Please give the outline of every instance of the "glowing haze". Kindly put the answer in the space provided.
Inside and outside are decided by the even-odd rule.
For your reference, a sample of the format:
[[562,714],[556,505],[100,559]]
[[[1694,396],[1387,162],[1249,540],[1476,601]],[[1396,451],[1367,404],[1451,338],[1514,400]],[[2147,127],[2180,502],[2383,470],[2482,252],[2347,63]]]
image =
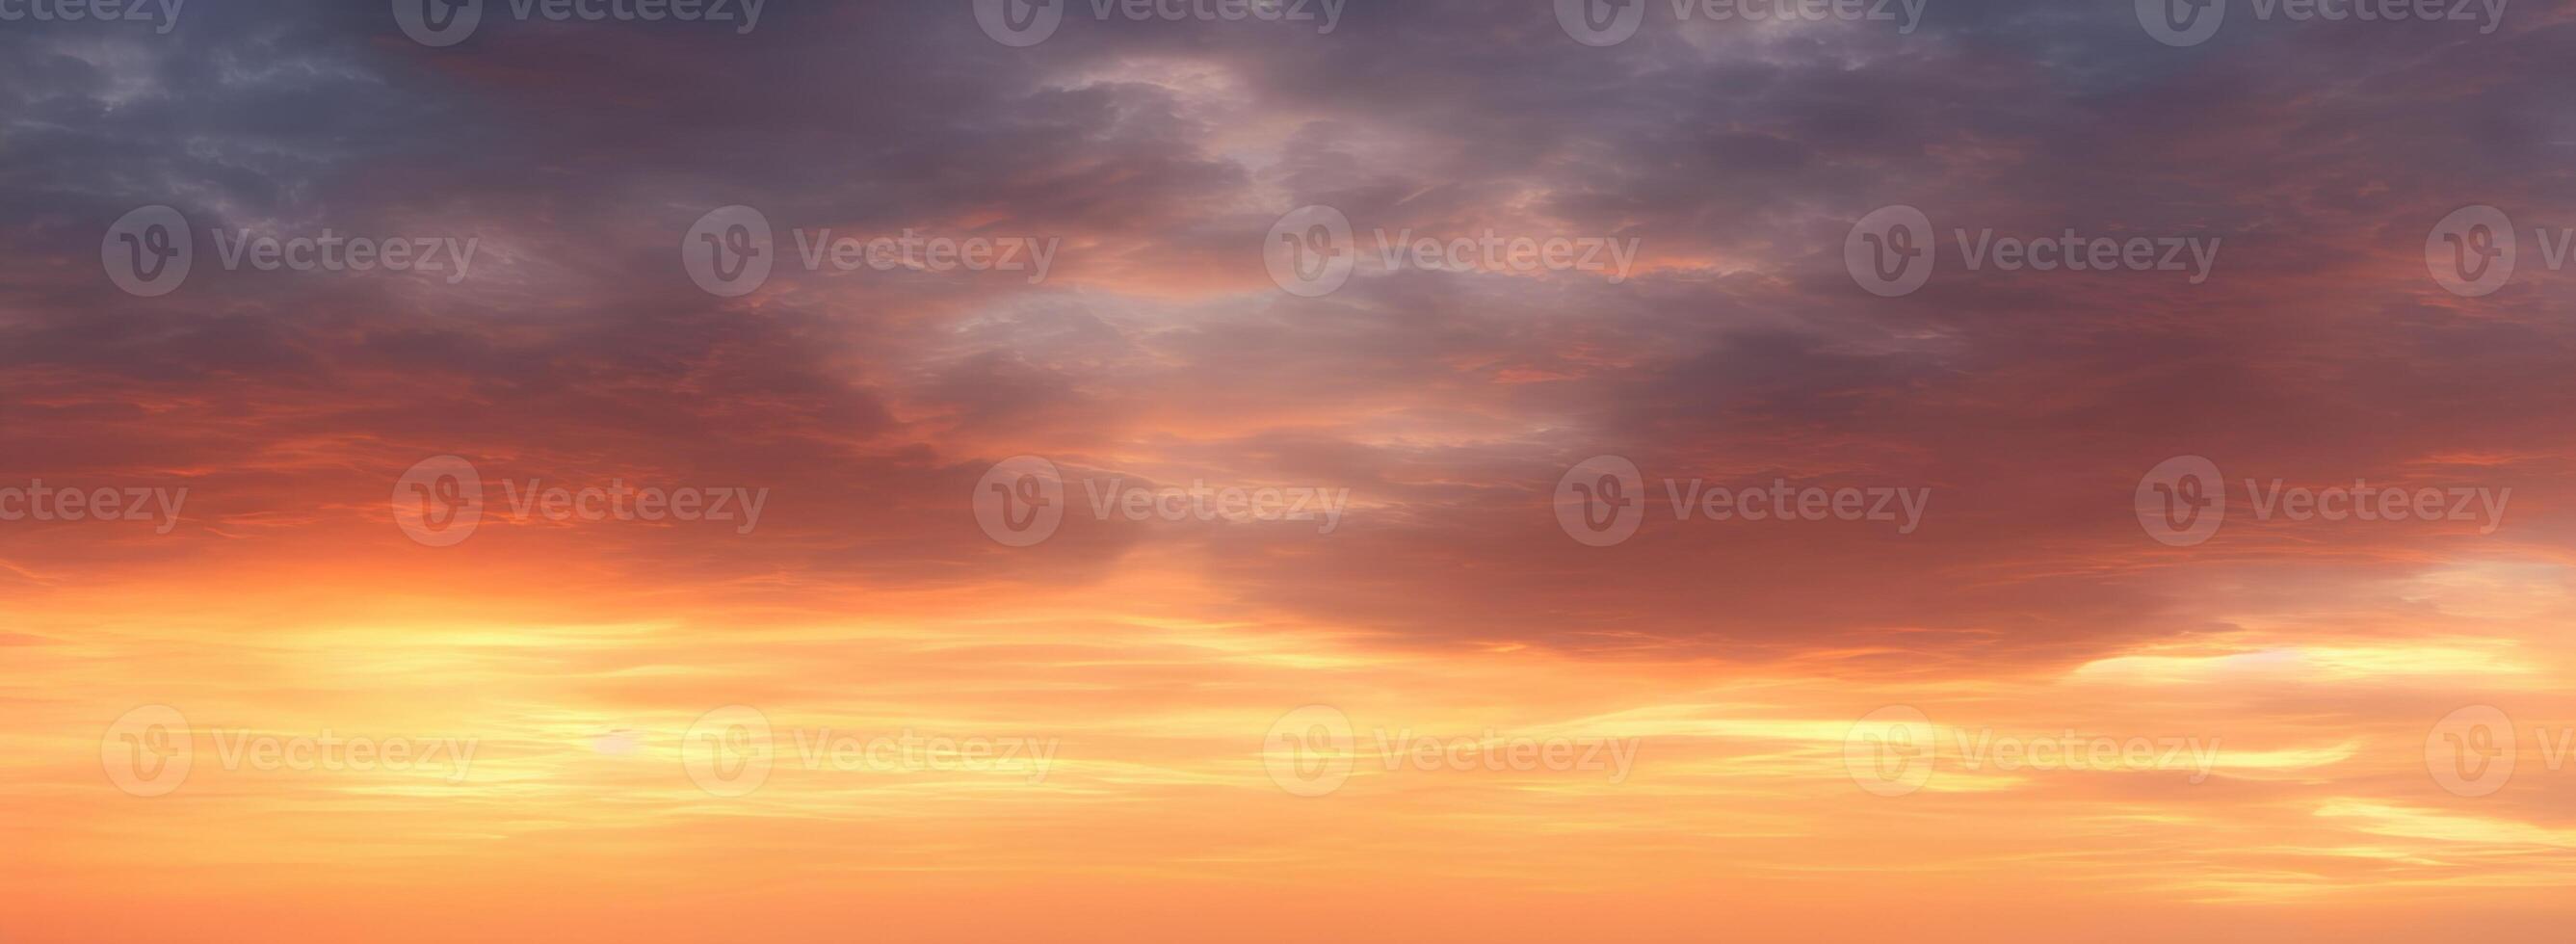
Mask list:
[[[753,20],[554,18],[495,2],[444,34],[398,3],[196,2],[164,34],[148,23],[13,19],[0,26],[0,706],[0,941],[1416,940],[2549,940],[2564,935],[2570,869],[2576,307],[2560,269],[2576,214],[2576,24],[2563,6],[2510,6],[2498,24],[2291,19],[2238,5],[2207,40],[2173,39],[2126,1],[1887,4],[1901,20],[1719,18],[1647,2],[1632,34],[1600,33],[1542,0],[1417,0],[1130,6],[1059,0],[1051,32],[1009,3],[768,3]],[[1913,207],[1930,229],[1872,230],[1884,207]]]

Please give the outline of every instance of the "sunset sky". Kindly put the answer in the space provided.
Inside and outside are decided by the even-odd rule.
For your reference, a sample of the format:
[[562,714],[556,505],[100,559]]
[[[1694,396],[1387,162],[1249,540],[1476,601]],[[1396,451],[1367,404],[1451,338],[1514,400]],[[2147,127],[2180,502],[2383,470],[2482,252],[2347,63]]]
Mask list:
[[1714,17],[1699,3],[1532,0],[1053,0],[728,0],[713,10],[389,0],[196,0],[107,22],[54,15],[91,0],[0,0],[0,899],[0,942],[1409,941],[2563,940],[2576,913],[2576,275],[2576,8],[2524,0],[2442,21],[2313,18],[2230,0],[2213,34],[2176,35],[2153,0],[1918,0],[1842,17]]

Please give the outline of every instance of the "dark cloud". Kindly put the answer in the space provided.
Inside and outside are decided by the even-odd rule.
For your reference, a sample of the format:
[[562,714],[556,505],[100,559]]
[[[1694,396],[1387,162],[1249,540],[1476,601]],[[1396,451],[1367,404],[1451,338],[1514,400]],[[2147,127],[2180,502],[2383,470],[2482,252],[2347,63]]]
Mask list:
[[[743,541],[669,529],[621,535],[597,583],[773,580],[782,599],[820,599],[835,581],[888,589],[985,581],[1078,588],[1143,549],[1184,548],[1249,609],[1296,614],[1429,645],[1506,638],[1585,648],[1676,646],[1770,655],[1855,643],[2059,659],[2217,624],[2125,508],[2137,475],[2166,456],[2200,452],[2264,476],[2388,476],[2448,454],[2502,455],[2466,474],[2517,484],[2539,509],[2565,469],[2569,305],[2560,274],[2539,267],[2495,297],[2454,299],[2424,278],[2423,230],[2459,204],[2496,203],[2526,225],[2572,226],[2565,16],[2532,9],[2499,31],[2252,23],[2184,51],[2149,41],[2119,4],[1940,3],[1910,36],[1879,23],[1766,29],[1653,19],[1632,42],[1596,50],[1564,37],[1545,3],[1356,3],[1330,36],[1287,24],[1092,22],[1081,3],[1057,39],[1023,50],[990,41],[961,6],[779,3],[750,36],[705,24],[491,23],[453,49],[420,47],[369,4],[205,5],[170,36],[57,26],[0,35],[0,187],[9,275],[0,294],[0,418],[16,473],[106,476],[189,470],[215,517],[191,552],[222,556],[277,516],[370,534],[372,553],[402,551],[376,496],[411,461],[452,452],[530,477],[646,474],[775,488],[780,517]],[[987,463],[1018,454],[1049,455],[1092,474],[1349,487],[1357,504],[1333,536],[1282,526],[1143,528],[1085,520],[1028,554],[986,542],[964,504]],[[1649,525],[1632,544],[1595,551],[1558,533],[1545,497],[1566,466],[1600,452],[1630,456],[1656,476],[1934,489],[1925,527]],[[94,246],[111,220],[148,203],[176,206],[202,228],[426,234],[482,240],[474,278],[218,270],[205,246],[186,290],[155,300],[122,295],[98,273]],[[1629,277],[1363,271],[1332,297],[1300,300],[1269,285],[1259,244],[1278,213],[1309,202],[1345,210],[1369,254],[1376,231],[1638,239],[1644,264]],[[2225,240],[2216,274],[1963,272],[1949,227],[2017,234],[2194,235]],[[792,260],[794,229],[1060,239],[1052,275],[806,272]],[[733,202],[759,206],[779,230],[780,268],[759,294],[723,301],[692,288],[675,248],[700,213]],[[1945,268],[1915,296],[1872,298],[1842,270],[1842,235],[1863,212],[1916,204],[1941,228]],[[2418,532],[2341,535],[2379,576],[2425,560]],[[2252,537],[2198,559],[2238,563],[2282,550]],[[535,536],[485,552],[496,562],[541,553]]]

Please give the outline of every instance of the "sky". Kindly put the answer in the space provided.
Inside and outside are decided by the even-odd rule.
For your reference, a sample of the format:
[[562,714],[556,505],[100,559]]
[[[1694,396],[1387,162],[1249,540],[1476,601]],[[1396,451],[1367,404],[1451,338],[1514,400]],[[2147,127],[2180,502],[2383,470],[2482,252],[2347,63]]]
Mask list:
[[16,942],[875,939],[1965,941],[2044,932],[2094,940],[2539,941],[2563,937],[2576,854],[2575,417],[2576,10],[2547,4],[1653,0],[942,0],[919,2],[0,0],[0,707],[0,939]]

